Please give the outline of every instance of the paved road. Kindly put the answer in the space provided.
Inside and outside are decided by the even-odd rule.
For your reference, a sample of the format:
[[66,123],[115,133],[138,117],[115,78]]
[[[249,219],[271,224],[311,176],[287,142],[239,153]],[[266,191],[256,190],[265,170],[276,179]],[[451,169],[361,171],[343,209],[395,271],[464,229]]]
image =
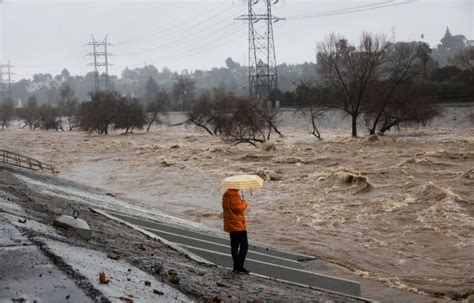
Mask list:
[[[307,285],[318,288],[358,297],[361,297],[361,288],[358,282],[333,277],[304,270],[300,261],[309,259],[306,256],[280,251],[266,247],[250,244],[245,266],[253,273],[289,281],[295,283]],[[231,268],[233,263],[230,254],[230,243],[229,239],[217,237],[211,235],[193,231],[184,228],[168,225],[163,223],[142,218],[134,217],[124,213],[108,211],[109,214],[133,224],[137,225],[167,240],[175,243],[183,247],[199,256],[219,265]],[[326,271],[335,265],[323,261],[319,261],[317,266]]]

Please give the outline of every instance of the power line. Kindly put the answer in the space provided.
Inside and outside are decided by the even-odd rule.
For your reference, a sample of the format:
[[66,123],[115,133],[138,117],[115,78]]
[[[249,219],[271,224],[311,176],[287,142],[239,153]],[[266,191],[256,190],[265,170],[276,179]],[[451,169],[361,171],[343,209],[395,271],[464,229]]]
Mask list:
[[[179,23],[181,24],[175,25],[177,24],[172,24],[166,27],[162,28],[158,31],[152,33],[137,37],[129,39],[116,42],[114,45],[119,46],[123,44],[128,44],[137,41],[143,40],[152,39],[163,34],[164,33],[168,34],[174,32],[179,31],[180,28],[188,26],[183,22]],[[197,16],[201,16],[205,12],[209,13],[209,9],[207,7],[203,9],[198,11],[195,15],[190,17],[186,17],[183,21],[186,20],[193,19]],[[204,20],[190,26],[192,28],[200,24],[213,19],[209,17]],[[215,10],[221,6],[225,4],[225,2],[221,2],[218,6],[213,6],[213,10]],[[222,12],[221,11],[212,17],[219,16]]]
[[373,10],[390,7],[404,5],[416,2],[416,0],[406,0],[400,1],[390,0],[388,1],[384,1],[372,4],[363,5],[334,10],[320,12],[298,15],[289,16],[285,19],[290,20],[300,20],[305,19],[325,17],[346,14],[354,13]]
[[138,55],[156,50],[162,48],[174,47],[178,48],[181,43],[187,43],[187,41],[198,40],[202,37],[207,37],[210,33],[214,33],[217,31],[221,31],[233,25],[233,22],[223,27],[216,27],[223,23],[228,22],[230,16],[235,15],[232,13],[227,16],[218,20],[219,21],[208,25],[203,24],[199,26],[197,25],[191,28],[191,30],[183,33],[179,36],[177,34],[165,33],[169,39],[164,39],[158,44],[149,48],[142,50],[133,52],[125,53],[118,53],[113,55],[120,56],[131,56]]

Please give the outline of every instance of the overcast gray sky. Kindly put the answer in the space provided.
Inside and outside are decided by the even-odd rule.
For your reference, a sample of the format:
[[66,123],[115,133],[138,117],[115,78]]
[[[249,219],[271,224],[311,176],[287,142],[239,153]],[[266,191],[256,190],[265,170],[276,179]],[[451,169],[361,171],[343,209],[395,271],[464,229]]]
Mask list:
[[[94,33],[96,40],[102,40],[108,33],[111,56],[111,74],[118,74],[127,66],[131,68],[151,63],[160,69],[165,66],[178,71],[185,69],[193,70],[224,66],[224,61],[228,56],[243,64],[248,56],[247,24],[232,19],[247,12],[246,1],[239,0],[191,1],[162,1],[103,0],[99,1],[59,0],[0,0],[0,63],[6,63],[9,59],[15,67],[13,79],[27,78],[38,72],[57,74],[65,67],[73,74],[84,74],[92,69],[87,64],[92,59],[84,55],[92,50],[86,44]],[[344,34],[350,41],[356,41],[362,31],[386,34],[388,38],[404,41],[419,40],[422,33],[425,41],[436,47],[448,26],[453,34],[464,34],[469,39],[474,39],[474,0],[399,0],[395,1],[373,0],[338,0],[314,1],[281,0],[273,8],[274,15],[289,19],[275,23],[274,29],[277,63],[299,63],[315,60],[315,44],[332,32]]]

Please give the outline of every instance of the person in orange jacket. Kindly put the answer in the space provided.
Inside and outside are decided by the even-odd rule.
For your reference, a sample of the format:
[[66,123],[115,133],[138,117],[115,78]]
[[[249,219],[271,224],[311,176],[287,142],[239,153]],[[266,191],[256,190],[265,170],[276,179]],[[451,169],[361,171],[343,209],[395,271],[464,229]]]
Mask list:
[[244,264],[248,249],[248,242],[246,228],[246,222],[244,213],[248,205],[247,200],[242,200],[238,192],[238,189],[228,189],[224,194],[222,199],[224,230],[230,234],[231,246],[231,252],[233,260],[233,272],[238,273],[249,273],[249,271],[245,269]]

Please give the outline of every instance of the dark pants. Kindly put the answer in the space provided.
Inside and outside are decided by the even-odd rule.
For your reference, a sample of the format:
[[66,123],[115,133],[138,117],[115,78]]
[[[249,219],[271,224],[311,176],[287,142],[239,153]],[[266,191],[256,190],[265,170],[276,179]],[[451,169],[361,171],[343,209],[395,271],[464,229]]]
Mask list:
[[236,232],[230,232],[231,246],[231,252],[234,264],[234,269],[242,269],[244,266],[244,264],[248,248],[247,231],[238,231]]

